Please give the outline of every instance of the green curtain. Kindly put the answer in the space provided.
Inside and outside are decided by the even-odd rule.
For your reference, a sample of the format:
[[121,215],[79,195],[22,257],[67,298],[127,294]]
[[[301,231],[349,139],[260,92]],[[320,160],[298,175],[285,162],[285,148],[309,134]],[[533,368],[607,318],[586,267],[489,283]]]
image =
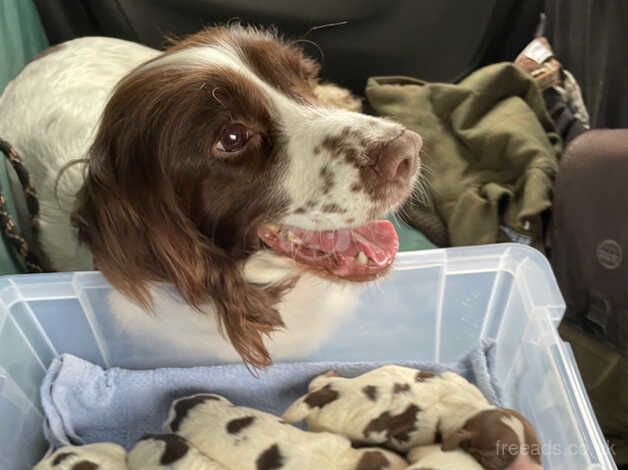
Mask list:
[[37,10],[31,0],[0,0],[0,90],[3,90],[7,83],[18,74],[21,69],[38,53],[45,49],[48,44]]
[[[48,43],[37,11],[31,0],[0,0],[0,94],[6,86],[32,58],[47,47]],[[0,183],[9,211],[16,221],[19,221],[17,206],[22,206],[21,194],[18,192],[20,187],[13,170],[4,158],[0,157]],[[0,274],[9,274],[23,272],[23,267],[19,259],[3,238],[0,244]]]

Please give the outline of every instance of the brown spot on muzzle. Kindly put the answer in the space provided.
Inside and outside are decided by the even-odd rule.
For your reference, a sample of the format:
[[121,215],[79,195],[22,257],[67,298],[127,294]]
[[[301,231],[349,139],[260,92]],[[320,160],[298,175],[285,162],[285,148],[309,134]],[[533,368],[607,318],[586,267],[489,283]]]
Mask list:
[[376,202],[380,202],[387,205],[393,202],[400,202],[410,195],[412,189],[410,184],[417,170],[419,161],[419,151],[422,144],[421,138],[414,132],[397,127],[388,128],[379,139],[370,141],[362,136],[359,130],[346,127],[338,134],[326,137],[317,147],[326,151],[332,159],[343,159],[346,164],[353,166],[359,170],[360,180],[350,186],[351,191],[356,192],[363,190]]
[[323,184],[322,189],[324,194],[328,194],[334,186],[334,173],[330,170],[328,166],[323,166],[320,171],[320,175],[323,180]]
[[339,134],[325,137],[325,138],[318,147],[322,148],[328,152],[332,159],[344,158],[347,163],[358,166],[357,158],[360,152],[365,148],[357,143],[359,133],[346,126]]
[[345,213],[348,211],[337,204],[333,203],[329,203],[331,204],[325,204],[321,207],[321,211],[327,213]]

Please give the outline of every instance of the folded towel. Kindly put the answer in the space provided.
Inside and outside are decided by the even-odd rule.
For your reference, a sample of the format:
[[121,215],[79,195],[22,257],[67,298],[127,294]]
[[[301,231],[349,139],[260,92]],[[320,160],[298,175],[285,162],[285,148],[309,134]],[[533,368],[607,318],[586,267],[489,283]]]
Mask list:
[[[260,377],[254,377],[242,364],[191,368],[167,368],[143,371],[114,368],[107,370],[72,355],[66,354],[53,360],[42,383],[42,404],[46,415],[45,432],[52,448],[70,444],[86,444],[100,442],[113,442],[130,449],[143,434],[160,432],[171,403],[176,398],[200,392],[210,392],[222,395],[238,405],[248,406],[279,415],[296,399],[307,391],[307,385],[312,378],[331,369],[346,377],[354,377],[385,364],[372,362],[354,363],[330,362],[304,363],[279,363],[264,370]],[[449,367],[432,363],[402,362],[397,364],[438,373],[449,370],[459,373],[478,386],[488,400],[497,405],[501,404],[498,390],[491,373],[494,369],[494,344],[483,341],[458,363]]]

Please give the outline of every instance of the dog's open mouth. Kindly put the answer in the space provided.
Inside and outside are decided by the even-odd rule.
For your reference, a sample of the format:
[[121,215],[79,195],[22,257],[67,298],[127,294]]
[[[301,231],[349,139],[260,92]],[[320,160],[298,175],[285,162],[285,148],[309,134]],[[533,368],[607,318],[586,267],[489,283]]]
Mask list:
[[393,263],[399,246],[397,235],[393,225],[385,220],[375,220],[357,228],[322,231],[313,231],[291,226],[274,224],[264,224],[258,227],[258,236],[270,248],[277,253],[289,257],[302,264],[319,269],[342,279],[353,281],[367,281],[383,275]]

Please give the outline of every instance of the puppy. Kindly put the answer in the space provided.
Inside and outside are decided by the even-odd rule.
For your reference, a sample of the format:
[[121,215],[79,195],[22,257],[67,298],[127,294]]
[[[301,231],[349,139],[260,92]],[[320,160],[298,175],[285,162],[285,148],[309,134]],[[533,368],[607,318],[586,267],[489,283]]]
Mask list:
[[201,453],[185,439],[175,434],[163,434],[161,435],[147,435],[139,441],[127,457],[128,470],[229,470],[217,462]]
[[49,456],[38,463],[33,470],[123,470],[127,468],[126,463],[126,452],[122,447],[115,444],[107,443],[100,443],[81,446],[66,446],[59,449]]
[[213,394],[199,394],[177,400],[172,405],[168,419],[164,427],[167,432],[173,432],[185,438],[201,452],[231,470],[255,469],[290,470],[317,470],[324,469],[347,470],[401,470],[407,466],[405,460],[393,453],[376,448],[364,449],[354,449],[346,438],[328,433],[309,433],[284,422],[277,417],[254,409],[235,406],[224,398]]
[[399,451],[406,451],[415,446],[435,443],[443,436],[449,436],[461,428],[469,417],[491,406],[478,389],[459,375],[449,372],[438,375],[425,371],[392,365],[379,368],[352,379],[339,377],[331,372],[316,378],[309,384],[309,393],[299,399],[288,408],[282,417],[288,422],[293,423],[306,419],[309,430],[334,432],[346,436],[355,443],[384,446]]
[[352,379],[341,378],[331,371],[316,378],[309,384],[309,392],[290,406],[283,416],[287,422],[294,423],[306,419],[309,430],[333,432],[346,436],[354,442],[379,445],[399,451],[406,451],[414,447],[443,442],[443,450],[463,449],[485,468],[491,470],[537,470],[541,468],[539,452],[540,443],[529,421],[515,410],[493,407],[476,387],[457,374],[450,372],[435,375],[429,372],[391,365],[382,367]]
[[483,470],[483,467],[471,456],[467,453],[459,449],[446,452],[442,450],[439,445],[430,445],[413,448],[408,454],[408,459],[411,464],[406,470]]

